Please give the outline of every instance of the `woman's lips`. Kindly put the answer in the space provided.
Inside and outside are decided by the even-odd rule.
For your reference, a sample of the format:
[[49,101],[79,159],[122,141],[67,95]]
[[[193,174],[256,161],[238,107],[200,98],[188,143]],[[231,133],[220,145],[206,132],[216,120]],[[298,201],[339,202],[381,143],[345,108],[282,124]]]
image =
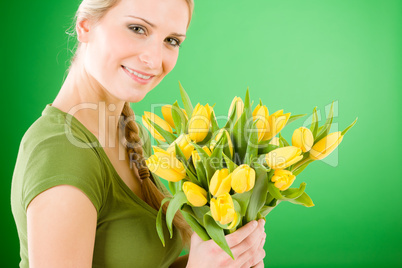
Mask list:
[[[128,68],[124,66],[122,66],[122,68],[132,79],[141,84],[146,84],[150,82],[154,75],[147,75],[144,73],[138,72]],[[143,77],[140,77],[141,76]]]

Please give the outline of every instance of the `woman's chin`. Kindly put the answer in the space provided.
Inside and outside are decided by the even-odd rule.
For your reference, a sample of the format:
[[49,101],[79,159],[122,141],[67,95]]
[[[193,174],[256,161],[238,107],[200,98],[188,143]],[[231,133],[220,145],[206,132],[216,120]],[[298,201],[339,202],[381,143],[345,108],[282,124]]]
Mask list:
[[131,96],[127,96],[126,101],[131,102],[138,102],[145,98],[145,97],[148,92],[149,91],[145,91],[137,90],[139,91],[135,91],[134,94],[129,95]]

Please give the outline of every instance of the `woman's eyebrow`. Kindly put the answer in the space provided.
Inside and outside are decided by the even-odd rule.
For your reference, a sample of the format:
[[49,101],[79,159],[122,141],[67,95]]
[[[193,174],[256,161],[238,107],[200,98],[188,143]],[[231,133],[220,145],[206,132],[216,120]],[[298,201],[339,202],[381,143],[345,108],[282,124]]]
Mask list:
[[[156,25],[155,25],[152,23],[143,18],[132,15],[128,15],[125,17],[130,17],[142,20],[148,24],[152,27],[156,29],[157,29]],[[171,34],[178,36],[186,37],[186,35],[185,34],[173,33]]]

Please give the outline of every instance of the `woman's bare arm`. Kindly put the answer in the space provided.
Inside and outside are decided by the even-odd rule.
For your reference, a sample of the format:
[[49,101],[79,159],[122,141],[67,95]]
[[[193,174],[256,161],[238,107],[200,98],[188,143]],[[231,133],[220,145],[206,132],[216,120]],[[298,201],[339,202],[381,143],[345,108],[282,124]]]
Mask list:
[[32,268],[44,268],[91,267],[92,263],[97,217],[97,213],[96,209],[88,197],[80,190],[74,186],[66,185],[61,185],[51,188],[41,193],[32,200],[27,209],[27,224],[28,244],[29,266]]

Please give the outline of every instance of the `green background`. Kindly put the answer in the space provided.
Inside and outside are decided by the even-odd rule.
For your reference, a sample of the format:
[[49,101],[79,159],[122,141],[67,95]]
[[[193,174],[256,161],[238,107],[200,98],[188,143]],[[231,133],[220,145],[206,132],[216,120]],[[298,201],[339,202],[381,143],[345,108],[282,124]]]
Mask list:
[[[253,100],[262,99],[272,113],[279,109],[295,114],[306,113],[310,114],[316,105],[321,117],[325,121],[325,109],[334,99],[336,106],[333,131],[342,130],[358,116],[358,122],[346,136],[336,152],[324,161],[314,163],[297,178],[295,182],[307,181],[307,191],[315,203],[316,207],[308,208],[283,202],[268,215],[265,266],[271,267],[400,267],[402,263],[402,247],[401,172],[396,169],[400,167],[400,120],[402,57],[402,1],[392,0],[265,0],[243,1],[197,0],[195,13],[175,69],[139,103],[131,104],[137,115],[151,109],[151,104],[172,103],[179,98],[178,79],[195,102],[215,104],[216,115],[225,115],[234,95],[243,97],[248,86]],[[46,104],[53,101],[62,84],[74,42],[64,33],[70,26],[79,1],[58,1],[7,1],[2,18],[1,61],[3,116],[1,161],[4,173],[1,182],[2,248],[1,267],[17,267],[19,262],[19,243],[10,205],[10,191],[12,175],[20,141],[27,128],[39,117]],[[306,117],[288,126],[282,133],[289,141],[294,128],[310,124]]]

